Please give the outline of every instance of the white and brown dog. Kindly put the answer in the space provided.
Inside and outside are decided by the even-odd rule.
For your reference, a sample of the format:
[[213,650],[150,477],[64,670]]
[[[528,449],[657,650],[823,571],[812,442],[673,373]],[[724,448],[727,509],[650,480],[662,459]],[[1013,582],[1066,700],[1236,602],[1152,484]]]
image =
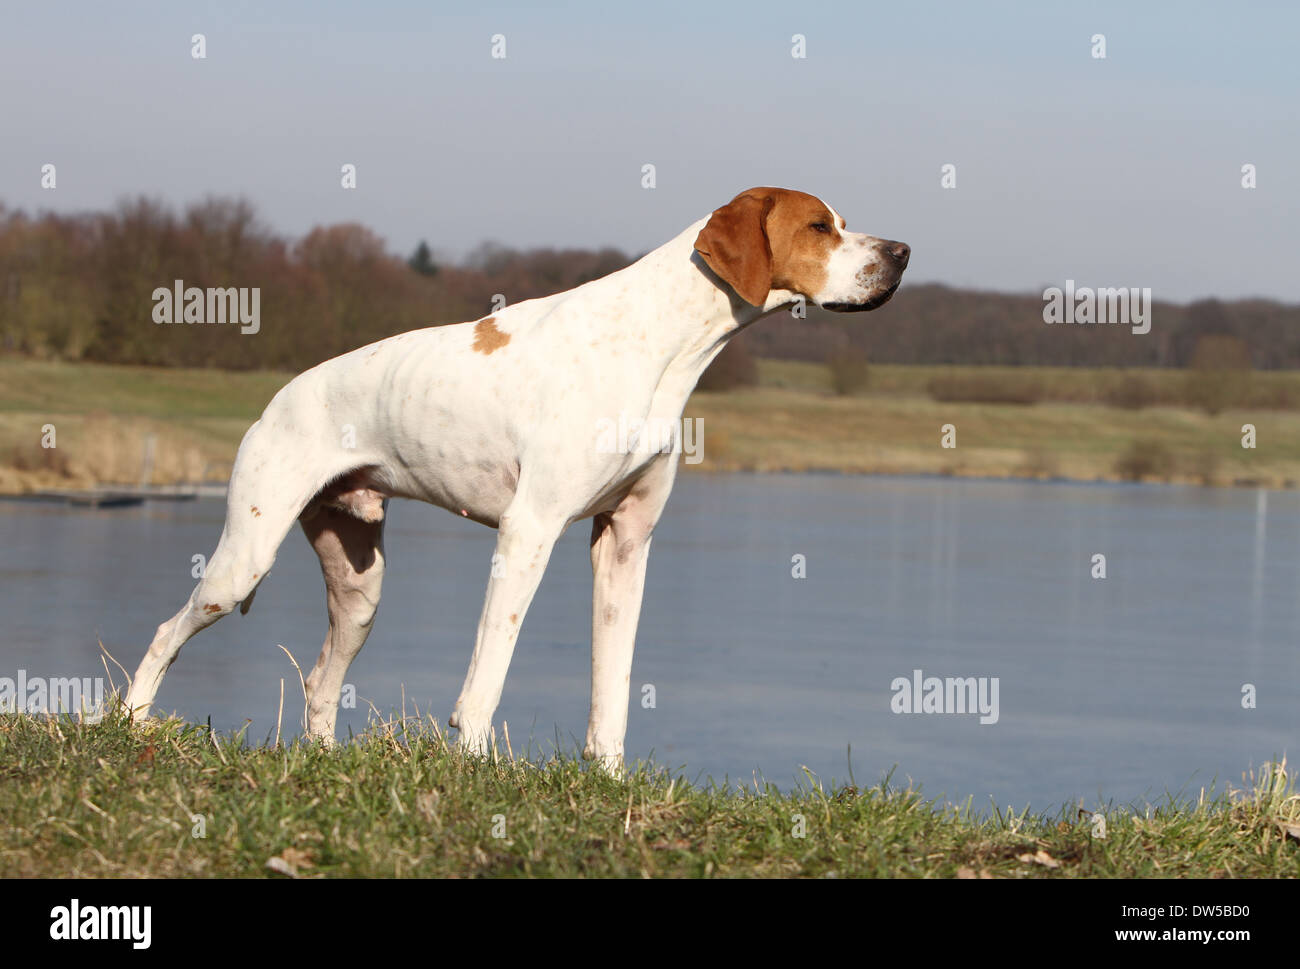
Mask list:
[[410,331],[331,359],[293,379],[273,399],[241,443],[230,479],[226,524],[203,577],[182,610],[160,627],[131,684],[126,704],[135,716],[147,715],[165,672],[189,637],[239,607],[246,612],[283,539],[297,519],[322,561],[331,629],[307,682],[309,735],[331,742],[345,673],[367,638],[378,605],[384,568],[382,529],[387,497],[420,499],[498,529],[497,547],[468,673],[449,724],[458,727],[460,745],[483,753],[520,628],[557,538],[576,520],[592,517],[591,558],[594,573],[591,708],[584,754],[613,770],[622,765],[633,652],[651,536],[676,477],[676,455],[667,451],[597,447],[600,422],[629,417],[657,427],[678,423],[697,379],[730,338],[748,325],[802,297],[832,311],[869,311],[889,300],[910,256],[908,245],[845,230],[845,220],[814,196],[781,188],[749,189],[629,267],[565,292],[512,305],[482,320]]

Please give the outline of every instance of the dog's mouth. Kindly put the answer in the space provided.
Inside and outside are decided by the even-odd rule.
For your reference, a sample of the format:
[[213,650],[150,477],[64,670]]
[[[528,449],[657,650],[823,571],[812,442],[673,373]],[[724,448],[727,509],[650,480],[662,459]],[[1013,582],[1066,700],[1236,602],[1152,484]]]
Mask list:
[[873,310],[883,305],[890,300],[901,284],[901,279],[892,284],[887,290],[880,294],[872,297],[863,303],[831,302],[821,304],[824,309],[835,312],[861,312]]

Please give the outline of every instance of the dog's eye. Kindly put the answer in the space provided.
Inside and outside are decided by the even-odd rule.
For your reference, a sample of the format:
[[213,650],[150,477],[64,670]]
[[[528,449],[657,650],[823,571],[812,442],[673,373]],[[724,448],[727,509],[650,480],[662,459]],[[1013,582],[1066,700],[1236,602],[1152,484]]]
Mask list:
[[818,222],[810,225],[809,227],[820,233],[828,233],[831,231],[829,225],[824,222]]

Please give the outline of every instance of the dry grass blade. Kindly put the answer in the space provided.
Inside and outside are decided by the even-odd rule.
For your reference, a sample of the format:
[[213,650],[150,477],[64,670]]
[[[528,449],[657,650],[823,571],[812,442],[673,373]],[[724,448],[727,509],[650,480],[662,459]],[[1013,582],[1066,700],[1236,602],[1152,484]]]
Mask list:
[[305,732],[308,728],[309,719],[308,714],[308,697],[305,685],[305,680],[300,667],[292,653],[281,644],[277,644],[278,648],[282,650],[289,658],[296,671],[298,672],[301,687],[304,699],[304,713],[302,725]]

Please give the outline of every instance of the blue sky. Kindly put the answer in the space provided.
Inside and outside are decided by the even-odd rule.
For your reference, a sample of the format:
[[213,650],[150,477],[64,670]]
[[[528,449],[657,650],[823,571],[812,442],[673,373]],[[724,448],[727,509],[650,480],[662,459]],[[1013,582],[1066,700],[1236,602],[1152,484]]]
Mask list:
[[[1073,278],[1081,285],[1150,286],[1158,300],[1259,295],[1300,302],[1300,72],[1295,53],[1300,5],[1177,3],[504,3],[62,3],[5,3],[0,40],[0,200],[11,207],[72,212],[111,207],[123,195],[148,194],[179,205],[212,194],[247,196],[274,230],[296,236],[321,223],[358,220],[380,233],[395,252],[408,253],[421,237],[452,258],[489,239],[513,246],[615,246],[633,253],[652,248],[750,185],[775,184],[820,194],[859,230],[906,241],[914,247],[909,279],[1025,292]],[[358,165],[358,189],[340,188],[340,165]],[[190,35],[206,34],[207,59],[190,58]],[[1239,187],[1244,163],[1257,165],[1258,189]],[[39,187],[44,163],[57,164],[58,188]],[[940,167],[957,165],[957,189],[940,188]],[[1107,59],[1090,57],[1092,34],[1106,36]],[[641,188],[641,165],[656,165],[657,188]],[[491,36],[505,35],[507,58],[490,57]],[[807,58],[789,56],[795,33],[806,36]]]

